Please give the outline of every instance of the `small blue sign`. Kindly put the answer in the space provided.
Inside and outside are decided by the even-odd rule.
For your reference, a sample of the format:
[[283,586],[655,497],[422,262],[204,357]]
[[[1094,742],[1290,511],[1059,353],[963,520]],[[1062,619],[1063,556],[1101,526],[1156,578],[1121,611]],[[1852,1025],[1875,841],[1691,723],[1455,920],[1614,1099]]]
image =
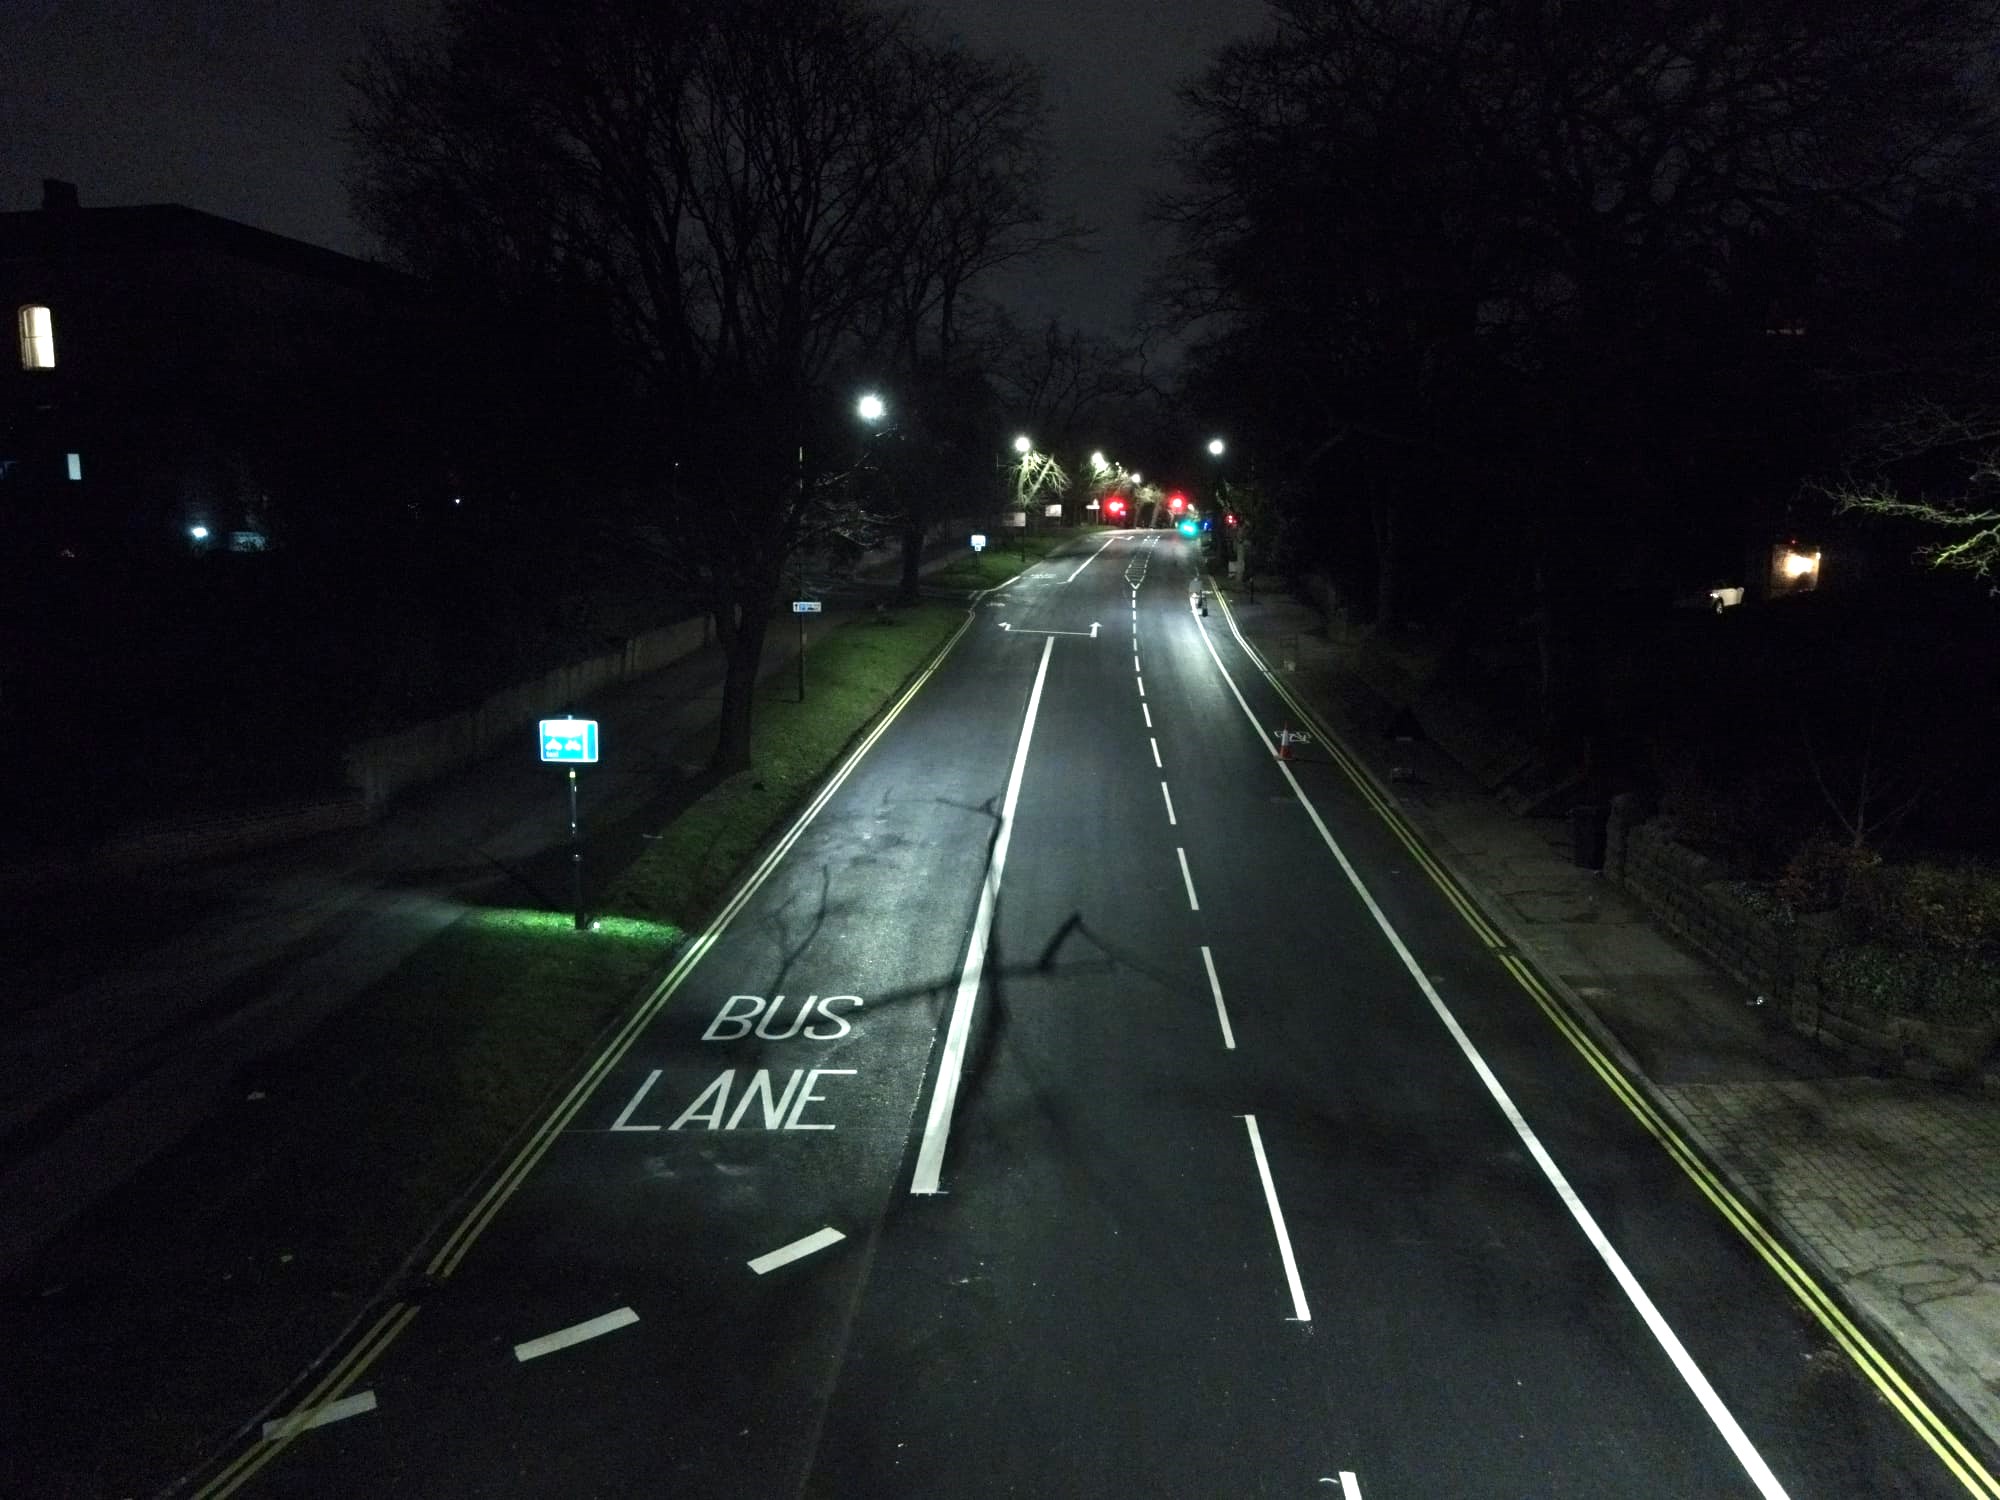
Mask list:
[[539,720],[540,759],[545,762],[595,763],[599,760],[598,721],[578,719]]

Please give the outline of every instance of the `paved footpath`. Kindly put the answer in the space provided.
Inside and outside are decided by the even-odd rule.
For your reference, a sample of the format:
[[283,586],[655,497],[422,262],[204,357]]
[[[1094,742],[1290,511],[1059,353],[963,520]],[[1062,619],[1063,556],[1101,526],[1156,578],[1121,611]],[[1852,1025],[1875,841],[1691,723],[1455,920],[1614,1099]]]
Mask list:
[[1872,1075],[1792,1034],[1757,998],[1654,927],[1640,907],[1595,873],[1572,864],[1566,822],[1514,817],[1436,746],[1388,736],[1389,708],[1350,668],[1351,654],[1317,612],[1274,587],[1227,595],[1235,623],[1287,685],[1362,762],[1515,946],[1529,955],[1592,1029],[1613,1041],[1639,1079],[1741,1196],[1754,1200],[1795,1252],[1887,1342],[1898,1345],[2000,1453],[2000,1096]]

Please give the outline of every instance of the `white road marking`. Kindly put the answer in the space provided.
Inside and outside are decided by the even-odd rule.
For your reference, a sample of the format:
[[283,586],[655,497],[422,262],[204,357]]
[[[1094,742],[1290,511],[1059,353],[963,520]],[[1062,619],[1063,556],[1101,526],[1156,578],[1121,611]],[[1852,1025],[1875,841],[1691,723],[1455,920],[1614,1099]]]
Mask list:
[[1150,715],[1150,710],[1149,705],[1142,703],[1142,711],[1145,717],[1146,726],[1150,731],[1153,727]]
[[1138,684],[1138,690],[1141,697],[1144,698],[1145,692],[1142,675],[1136,679]]
[[831,1227],[826,1227],[747,1262],[750,1269],[760,1276],[841,1241],[846,1237],[842,1232]]
[[1278,1243],[1294,1307],[1294,1320],[1302,1322],[1311,1321],[1291,1243],[1278,1201],[1272,1176],[1254,1115],[1243,1115]]
[[1177,820],[1167,782],[1163,781],[1160,784],[1168,815],[1170,826],[1177,826]]
[[[1533,1131],[1385,914],[1297,781],[1288,762],[1278,761],[1278,767],[1369,913],[1552,1188],[1765,1500],[1786,1500],[1787,1493],[1679,1339]],[[1257,735],[1275,759],[1277,754],[1217,653],[1205,625],[1200,627],[1205,645]],[[1238,634],[1238,639],[1253,662],[1262,663]]]
[[516,1345],[513,1350],[517,1361],[524,1362],[603,1335],[638,1322],[638,1315],[629,1306]]
[[1177,853],[1186,888],[1191,910],[1198,911],[1199,905],[1195,893],[1184,848],[1177,848]]
[[1361,1492],[1355,1474],[1351,1471],[1338,1471],[1344,1500],[1362,1500]]
[[1133,662],[1135,673],[1140,672],[1140,664],[1138,655],[1135,653],[1133,657]]
[[1149,737],[1149,742],[1156,765],[1156,768],[1164,768],[1158,747],[1156,738]]
[[1226,1049],[1234,1050],[1235,1044],[1218,977],[1209,946],[1203,945],[1200,949],[1213,995],[1217,1014]]
[[983,967],[1022,780],[1053,643],[1051,638],[1046,643],[1030,696],[1002,809],[997,833],[948,1026],[946,1041],[923,1135],[911,1189],[912,1194],[929,1195],[939,1193],[942,1163],[969,1036],[972,1014],[983,977]]
[[628,1123],[631,1117],[661,1076],[661,1069],[653,1069],[645,1081],[632,1097],[610,1128],[613,1132],[626,1131],[656,1131],[660,1128],[657,1124],[633,1126]]
[[1107,537],[1106,541],[1094,552],[1088,557],[1064,580],[1065,584],[1073,582],[1090,563],[1110,545],[1111,538]]
[[266,1421],[262,1427],[262,1438],[267,1442],[293,1437],[300,1432],[378,1409],[373,1391],[363,1391],[305,1410],[292,1413],[284,1417]]

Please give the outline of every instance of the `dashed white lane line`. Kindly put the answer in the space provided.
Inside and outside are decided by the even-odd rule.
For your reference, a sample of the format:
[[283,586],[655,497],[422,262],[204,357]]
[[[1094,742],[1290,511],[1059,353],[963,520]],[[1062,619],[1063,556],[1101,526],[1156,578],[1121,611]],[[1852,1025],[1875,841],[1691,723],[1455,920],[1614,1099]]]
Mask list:
[[846,1237],[842,1232],[829,1226],[821,1229],[777,1249],[747,1261],[749,1268],[758,1275],[762,1275],[841,1241]]
[[1140,671],[1140,666],[1139,659],[1136,652],[1133,657],[1133,662],[1135,674]]
[[942,1164],[971,1028],[972,1014],[983,978],[983,969],[1018,800],[1053,645],[1053,636],[1046,640],[1028,704],[968,947],[948,1026],[947,1035],[910,1191],[915,1195],[939,1194]]
[[1142,703],[1142,711],[1145,717],[1146,727],[1150,730],[1154,727],[1150,715],[1150,709],[1149,705]]
[[1294,1320],[1305,1323],[1311,1320],[1291,1243],[1276,1193],[1272,1176],[1254,1115],[1244,1115],[1245,1121],[1258,1173],[1266,1198],[1294,1306]]
[[262,1437],[267,1442],[294,1436],[300,1432],[378,1409],[373,1391],[362,1391],[319,1406],[265,1422],[262,1427]]
[[638,1322],[638,1315],[629,1306],[516,1345],[513,1350],[517,1361],[524,1362],[603,1335]]
[[1142,675],[1136,679],[1140,696],[1144,699],[1145,693]]
[[1177,826],[1177,820],[1167,782],[1162,781],[1160,785],[1165,802],[1170,826]]
[[[1533,1130],[1394,927],[1294,776],[1290,762],[1279,761],[1278,768],[1353,890],[1499,1110],[1628,1301],[1708,1417],[1764,1500],[1786,1500],[1787,1493],[1679,1338]],[[1203,642],[1260,741],[1265,733],[1202,626]]]
[[1163,768],[1163,764],[1157,743],[1157,739],[1149,737],[1149,742],[1155,762],[1157,768]]
[[1199,907],[1192,881],[1188,863],[1184,848],[1177,847],[1176,851],[1184,881],[1191,911],[1198,911]]
[[1356,1476],[1352,1471],[1339,1471],[1338,1479],[1331,1477],[1321,1477],[1318,1483],[1329,1485],[1338,1484],[1341,1490],[1342,1500],[1362,1500],[1361,1493]]
[[1210,948],[1204,944],[1200,949],[1213,995],[1218,1019],[1226,1049],[1235,1050],[1233,1034]]

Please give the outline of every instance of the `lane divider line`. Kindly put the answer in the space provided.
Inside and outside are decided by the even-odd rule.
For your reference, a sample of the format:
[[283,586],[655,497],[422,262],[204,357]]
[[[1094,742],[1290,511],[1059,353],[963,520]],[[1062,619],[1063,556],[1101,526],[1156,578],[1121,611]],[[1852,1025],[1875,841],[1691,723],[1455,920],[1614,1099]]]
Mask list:
[[639,1322],[638,1314],[628,1306],[515,1345],[513,1351],[516,1361],[523,1363],[604,1335]]
[[1161,759],[1160,753],[1156,737],[1149,737],[1149,743],[1151,747],[1153,757],[1157,768],[1163,768],[1163,763]]
[[1309,1323],[1311,1319],[1291,1242],[1278,1200],[1272,1175],[1255,1116],[1247,1114],[1241,1117],[1245,1122],[1259,1178],[1261,1182],[1272,1221],[1294,1309],[1293,1321]]
[[1160,785],[1165,803],[1170,826],[1177,826],[1177,819],[1167,781],[1163,780]]
[[1249,661],[1302,720],[1311,725],[1347,779],[1542,1012],[1729,1223],[1966,1490],[1980,1500],[2000,1500],[2000,1479],[1954,1428],[1915,1388],[1895,1361],[1875,1343],[1757,1210],[1746,1204],[1631,1077],[1572,1016],[1570,1010],[1512,950],[1512,945],[1484,918],[1451,873],[1429,852],[1395,804],[1377,787],[1370,772],[1347,755],[1336,737],[1291,691],[1240,632],[1226,597],[1219,595],[1231,631]]
[[1145,690],[1142,676],[1136,678],[1139,693],[1142,699],[1145,697]]
[[377,1409],[377,1397],[369,1390],[349,1395],[306,1412],[296,1412],[286,1417],[267,1421],[263,1424],[262,1435],[266,1442],[282,1436],[288,1437],[309,1429],[322,1426]]
[[759,1277],[846,1239],[843,1231],[830,1227],[825,1227],[747,1262],[750,1269]]
[[1071,583],[1110,545],[1111,539],[1107,538],[1096,551],[1092,553],[1064,580],[1065,584]]
[[1234,1050],[1236,1045],[1210,948],[1204,944],[1200,950],[1207,974],[1226,1050]]
[[1192,882],[1189,866],[1184,848],[1178,846],[1176,851],[1183,876],[1191,911],[1199,911],[1199,905]]
[[602,1082],[756,894],[852,772],[935,673],[973,625],[977,604],[966,620],[861,742],[706,928],[630,1017],[432,1258],[427,1271],[434,1279],[447,1279],[485,1228]]
[[[1784,1500],[1784,1489],[1569,1182],[1434,987],[1299,784],[1289,761],[1275,762],[1361,902],[1561,1202],[1704,1411],[1764,1500]],[[1261,742],[1264,734],[1203,628],[1203,640]]]
[[1144,716],[1146,727],[1150,730],[1154,729],[1150,714],[1150,706],[1142,702],[1142,712]]
[[953,1110],[969,1039],[972,1015],[979,990],[1016,809],[1053,645],[1052,636],[1045,644],[1027,706],[988,868],[982,886],[976,915],[949,1021],[937,1079],[924,1129],[911,1190],[916,1195],[939,1194],[943,1159],[951,1127]]

